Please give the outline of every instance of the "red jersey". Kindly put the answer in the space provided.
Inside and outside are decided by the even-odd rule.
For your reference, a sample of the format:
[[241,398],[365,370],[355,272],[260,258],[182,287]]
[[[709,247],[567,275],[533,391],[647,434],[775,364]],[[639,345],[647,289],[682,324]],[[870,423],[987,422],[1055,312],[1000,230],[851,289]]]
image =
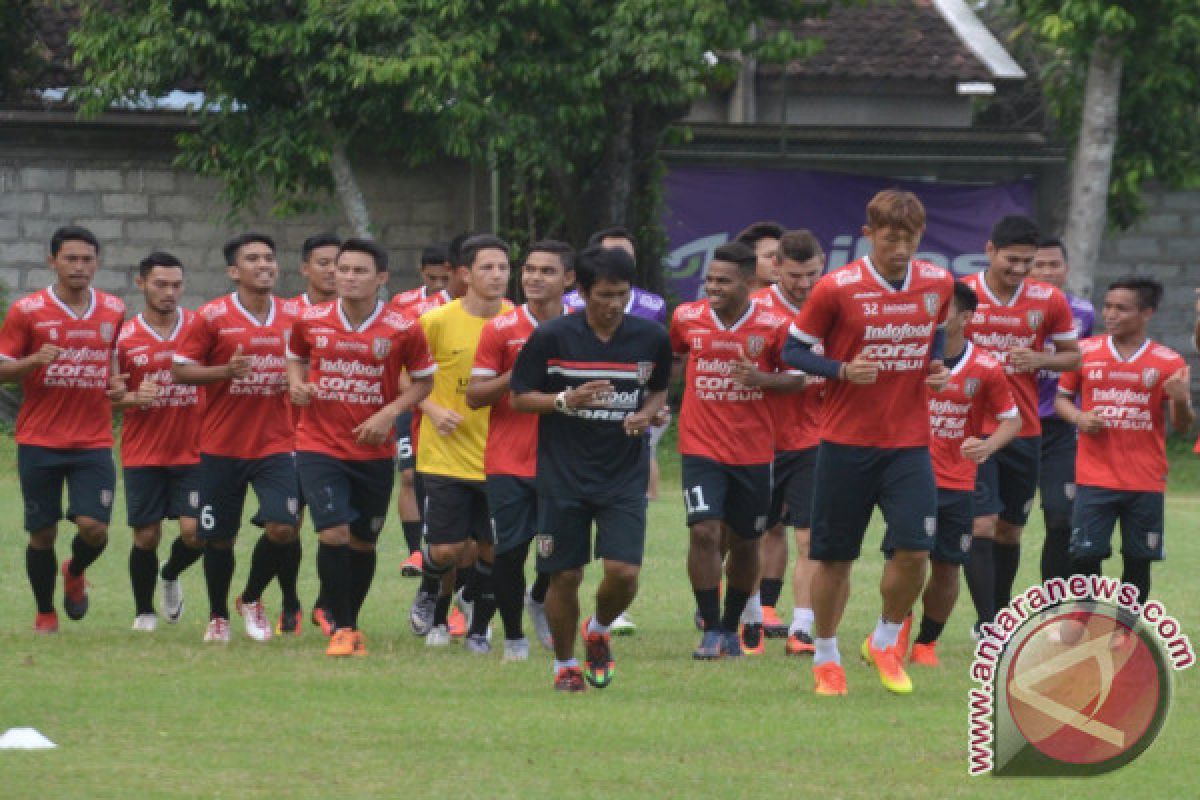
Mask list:
[[196,315],[191,310],[179,309],[179,317],[173,330],[165,339],[149,325],[141,314],[126,322],[117,341],[118,369],[128,376],[126,384],[134,392],[144,380],[153,380],[159,387],[159,394],[150,406],[125,408],[121,447],[121,461],[125,467],[191,465],[199,462],[199,440],[203,411],[204,392],[201,386],[174,383],[171,374],[171,362],[178,343]]
[[[808,375],[804,389],[797,392],[769,392],[768,399],[775,407],[774,415],[776,435],[775,452],[791,452],[810,449],[819,445],[820,414],[825,388],[825,377]],[[798,306],[793,305],[775,284],[757,291],[751,296],[764,307],[789,316],[793,320],[800,310]],[[824,354],[823,346],[819,343],[813,347],[814,353]],[[805,374],[798,370],[787,368],[790,374]]]
[[453,299],[447,290],[443,289],[430,295],[426,286],[422,286],[398,293],[389,302],[389,310],[396,311],[418,317],[427,311],[445,304]]
[[1018,417],[1019,410],[1011,393],[1004,370],[996,358],[967,341],[965,350],[950,373],[946,386],[938,393],[927,388],[931,434],[931,452],[937,488],[943,489],[971,491],[975,488],[977,465],[961,455],[961,447],[966,437],[981,437],[986,427],[996,427],[990,421]]
[[388,310],[381,301],[373,312],[356,330],[346,318],[339,301],[309,307],[294,324],[288,347],[288,357],[309,362],[308,378],[319,387],[310,404],[300,408],[296,439],[296,450],[320,453],[337,459],[358,461],[393,458],[395,454],[395,437],[391,434],[383,444],[374,446],[356,443],[353,429],[397,397],[399,377],[405,369],[415,378],[428,377],[436,370],[421,327],[414,318]]
[[684,455],[704,457],[723,464],[738,465],[766,464],[773,461],[775,428],[772,416],[772,402],[764,396],[771,393],[760,387],[746,387],[731,377],[732,367],[744,354],[763,372],[778,372],[782,366],[780,355],[791,317],[763,307],[752,299],[742,317],[727,327],[719,319],[707,299],[677,306],[669,329],[673,354],[686,357],[685,388],[679,420],[679,452]]
[[1097,336],[1081,341],[1082,363],[1079,371],[1061,373],[1059,392],[1072,398],[1078,394],[1083,412],[1093,411],[1105,421],[1105,428],[1094,434],[1079,433],[1076,463],[1077,484],[1124,491],[1164,492],[1168,467],[1165,450],[1166,421],[1165,406],[1168,399],[1162,388],[1164,382],[1187,363],[1174,351],[1149,339],[1127,360],[1120,357],[1108,336]]
[[898,289],[878,273],[867,256],[824,275],[813,288],[790,333],[811,347],[823,342],[827,357],[846,363],[861,355],[881,365],[876,383],[863,385],[837,380],[827,382],[821,418],[821,439],[839,444],[880,448],[927,447],[930,440],[928,409],[924,399],[932,338],[947,316],[955,278],[947,271],[926,261],[911,261],[904,281]]
[[1025,279],[1007,303],[999,301],[987,285],[984,272],[968,275],[963,279],[978,295],[978,305],[965,330],[966,336],[981,348],[993,353],[1004,365],[1022,417],[1021,437],[1037,436],[1041,431],[1038,398],[1038,371],[1014,372],[1007,363],[1008,352],[1016,348],[1027,348],[1038,351],[1045,350],[1047,341],[1057,342],[1077,339],[1077,335],[1071,308],[1064,294],[1052,285],[1031,279]]
[[[484,457],[484,474],[509,475],[531,479],[535,477],[537,461],[538,415],[518,412],[512,409],[506,392],[491,408]],[[510,372],[521,349],[539,323],[526,304],[489,320],[484,326],[476,350],[471,375],[492,378]]]
[[12,305],[0,331],[0,360],[17,360],[37,352],[45,344],[57,345],[65,350],[53,363],[30,372],[21,379],[24,398],[17,418],[15,439],[18,444],[51,448],[84,449],[111,447],[113,443],[111,405],[106,395],[116,337],[124,321],[125,305],[119,298],[95,289],[89,289],[89,306],[82,315],[78,315],[56,296],[51,287],[22,298]]
[[286,311],[283,299],[271,296],[271,309],[263,323],[242,306],[235,292],[201,306],[173,356],[176,363],[214,366],[227,364],[240,345],[244,354],[252,359],[252,369],[246,377],[207,384],[200,448],[204,454],[245,459],[256,459],[294,450],[294,433],[291,421],[286,378],[286,340],[294,319]]

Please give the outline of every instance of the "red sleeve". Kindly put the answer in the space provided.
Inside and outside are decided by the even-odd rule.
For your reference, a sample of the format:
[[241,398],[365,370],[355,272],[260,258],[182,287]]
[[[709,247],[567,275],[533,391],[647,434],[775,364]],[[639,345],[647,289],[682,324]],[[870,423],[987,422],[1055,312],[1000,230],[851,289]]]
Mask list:
[[184,333],[180,344],[175,353],[174,360],[192,364],[209,365],[209,358],[214,339],[211,323],[201,315],[197,313],[192,323]]
[[14,360],[30,355],[29,350],[31,340],[27,314],[14,304],[10,309],[0,331],[0,356]]
[[1078,393],[1080,388],[1081,372],[1077,370],[1076,371],[1064,372],[1060,374],[1058,387],[1060,393],[1074,395]]
[[672,353],[680,355],[686,354],[689,349],[687,338],[686,323],[680,321],[680,310],[687,306],[681,306],[676,309],[672,319],[669,331],[670,345]]
[[311,342],[309,336],[309,326],[305,320],[300,319],[294,322],[289,335],[287,346],[288,355],[301,360],[308,360],[311,353]]
[[992,419],[997,419],[1006,412],[1017,411],[1017,405],[1009,387],[1009,382],[1002,368],[998,366],[994,369],[988,370],[984,385],[984,409],[987,416]]
[[423,378],[432,375],[436,369],[436,365],[429,349],[423,328],[418,324],[414,324],[406,331],[404,353],[404,366],[412,377]]
[[504,340],[492,319],[484,326],[476,350],[471,374],[486,377],[495,377],[508,371],[503,363],[504,349]]
[[814,287],[807,300],[797,316],[792,328],[800,340],[811,345],[826,339],[836,322],[838,314],[837,289],[835,273],[830,273],[820,279]]
[[1048,338],[1059,340],[1076,339],[1074,320],[1069,304],[1064,294],[1060,291],[1054,291],[1052,296],[1047,315]]

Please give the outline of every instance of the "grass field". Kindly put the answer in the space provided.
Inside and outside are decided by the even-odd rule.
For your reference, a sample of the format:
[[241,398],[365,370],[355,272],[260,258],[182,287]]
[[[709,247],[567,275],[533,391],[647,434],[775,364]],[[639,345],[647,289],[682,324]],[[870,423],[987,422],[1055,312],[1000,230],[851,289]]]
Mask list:
[[[632,612],[639,634],[615,641],[618,674],[611,688],[568,698],[552,692],[549,655],[537,648],[530,663],[514,665],[465,653],[459,645],[432,653],[408,632],[406,614],[416,583],[398,576],[403,540],[393,519],[384,534],[378,577],[363,616],[370,658],[334,661],[323,656],[324,641],[309,625],[300,639],[254,644],[239,633],[228,647],[201,644],[206,607],[199,564],[183,576],[189,606],[181,623],[148,635],[129,631],[133,611],[126,566],[129,538],[121,507],[113,522],[110,548],[90,572],[92,610],[82,623],[65,620],[58,636],[36,637],[30,631],[34,609],[24,573],[24,540],[11,440],[0,442],[0,577],[0,728],[34,726],[60,745],[55,751],[0,751],[0,798],[227,797],[231,798],[420,797],[582,797],[1058,798],[1079,796],[1194,797],[1200,732],[1200,687],[1195,670],[1176,675],[1176,702],[1158,742],[1135,763],[1111,775],[1084,781],[970,778],[966,774],[966,702],[970,649],[967,610],[961,606],[944,636],[944,666],[934,671],[914,669],[915,695],[890,696],[853,654],[878,611],[879,558],[871,552],[856,569],[854,589],[841,640],[852,694],[839,700],[814,697],[809,663],[786,659],[777,640],[763,657],[724,663],[693,663],[692,600],[684,569],[686,542],[675,461],[665,458],[664,499],[652,504],[643,584]],[[1200,556],[1200,466],[1182,445],[1173,445],[1174,493],[1168,495],[1169,561],[1156,570],[1154,592],[1196,642],[1200,628],[1200,598],[1191,582]],[[1034,583],[1042,532],[1039,520],[1030,527],[1018,589]],[[301,589],[306,602],[316,593],[310,532]],[[242,584],[254,535],[243,534],[235,589]],[[277,613],[279,591],[272,585],[265,597]],[[65,525],[58,553],[68,553]],[[878,525],[868,540],[878,545]]]

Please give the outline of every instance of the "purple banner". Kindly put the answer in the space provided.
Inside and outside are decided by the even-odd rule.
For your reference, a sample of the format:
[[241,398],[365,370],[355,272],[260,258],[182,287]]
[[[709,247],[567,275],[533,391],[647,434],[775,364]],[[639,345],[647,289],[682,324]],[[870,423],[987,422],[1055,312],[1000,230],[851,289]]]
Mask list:
[[682,166],[672,168],[666,178],[666,212],[664,221],[669,239],[667,286],[682,301],[701,297],[704,277],[713,249],[735,237],[745,226],[760,220],[774,220],[788,229],[809,228],[821,242],[827,255],[827,269],[836,268],[868,253],[869,243],[861,234],[867,204],[874,194],[885,188],[900,188],[917,194],[927,210],[927,227],[918,256],[961,274],[975,273],[987,265],[984,249],[992,224],[1006,214],[1034,214],[1033,180],[991,185],[922,182],[818,171]]

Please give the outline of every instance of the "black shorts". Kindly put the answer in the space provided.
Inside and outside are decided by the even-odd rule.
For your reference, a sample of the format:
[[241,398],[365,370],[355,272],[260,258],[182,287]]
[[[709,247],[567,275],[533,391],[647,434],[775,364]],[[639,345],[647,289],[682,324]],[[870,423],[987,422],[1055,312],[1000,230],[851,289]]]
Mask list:
[[636,495],[602,499],[538,494],[538,533],[535,537],[538,573],[554,573],[582,567],[591,560],[593,551],[591,534],[594,521],[596,531],[593,557],[636,565],[642,564],[645,541],[647,499],[643,491]]
[[538,505],[534,479],[507,475],[488,475],[486,481],[488,503],[495,539],[495,551],[497,555],[507,552],[530,542],[536,533]]
[[31,445],[17,445],[17,466],[24,506],[25,530],[32,532],[52,527],[63,517],[62,498],[65,483],[68,496],[67,519],[73,522],[78,517],[88,517],[106,524],[110,521],[116,481],[116,472],[110,448],[68,449],[42,447]]
[[259,501],[259,509],[254,518],[254,524],[277,523],[298,526],[299,494],[294,454],[280,453],[257,459],[247,459],[201,454],[200,465],[200,537],[207,540],[227,540],[236,538],[241,522],[247,489],[252,486]]
[[1038,487],[1040,455],[1040,436],[1016,438],[978,467],[975,491],[975,513],[980,517],[996,514],[1006,522],[1018,526],[1025,525],[1032,507],[1034,497]]
[[[973,492],[968,490],[955,490],[938,488],[936,529],[933,546],[930,552],[930,560],[961,566],[966,564],[970,549],[974,516]],[[889,558],[894,554],[889,530],[885,534],[880,550]]]
[[929,449],[924,447],[904,448],[880,448],[846,445],[822,441],[818,448],[814,482],[813,512],[809,558],[819,561],[851,561],[857,559],[875,506],[881,509],[894,547],[904,550],[929,551],[933,545],[937,512],[937,492]]
[[771,501],[772,477],[772,465],[727,465],[703,457],[683,455],[681,459],[682,482],[687,524],[691,526],[707,520],[722,520],[738,536],[745,539],[758,538],[764,533]]
[[776,452],[773,468],[773,485],[770,509],[766,527],[771,528],[780,523],[803,529],[811,527],[813,492],[817,447],[797,451]]
[[423,474],[424,497],[422,515],[425,541],[431,545],[442,545],[463,543],[469,538],[482,542],[494,543],[485,481],[475,481],[438,475]]
[[396,469],[400,471],[415,468],[416,461],[412,435],[413,414],[411,410],[398,415],[395,422],[396,442]]
[[123,472],[127,509],[127,521],[131,527],[136,528],[154,524],[166,519],[177,519],[182,516],[195,518],[199,517],[199,464],[192,465],[124,467]]
[[1076,491],[1075,478],[1075,465],[1077,446],[1077,428],[1056,416],[1042,419],[1042,432],[1040,450],[1040,465],[1039,488],[1042,507],[1047,518],[1064,518],[1069,521]]
[[1120,519],[1123,556],[1160,562],[1165,557],[1164,540],[1164,494],[1159,492],[1122,491],[1082,485],[1078,487],[1074,506],[1070,552],[1072,559],[1108,558],[1111,554],[1111,537],[1116,521]]
[[391,459],[373,460],[342,460],[324,454],[311,452],[297,452],[296,459],[299,481],[310,501],[309,506],[314,529],[318,532],[345,525],[356,540],[373,543],[377,540],[386,520],[395,473]]

